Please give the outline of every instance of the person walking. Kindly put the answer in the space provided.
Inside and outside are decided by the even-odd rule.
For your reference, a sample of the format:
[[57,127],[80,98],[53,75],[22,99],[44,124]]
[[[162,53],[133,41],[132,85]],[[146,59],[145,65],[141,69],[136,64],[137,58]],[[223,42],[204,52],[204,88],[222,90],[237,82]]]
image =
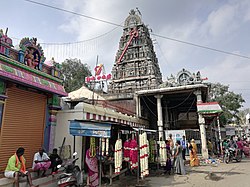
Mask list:
[[236,141],[239,151],[240,151],[241,159],[243,155],[243,150],[244,146],[243,142],[239,136],[237,143]]
[[186,150],[187,144],[185,136],[183,135],[181,142],[182,150],[182,155],[184,162],[186,160],[185,156],[186,154]]
[[175,146],[176,144],[176,153],[174,154],[175,160],[175,172],[176,174],[185,175],[186,173],[185,169],[184,162],[182,155],[182,147],[180,141],[181,140],[177,140]]
[[194,139],[192,139],[190,145],[189,144],[190,156],[190,165],[191,167],[195,166],[199,166],[199,160],[197,154],[198,151],[197,146]]
[[17,149],[16,153],[9,158],[7,166],[5,170],[4,175],[7,178],[15,178],[15,186],[18,187],[19,187],[19,180],[20,176],[23,177],[27,176],[26,177],[28,182],[31,187],[34,187],[34,185],[33,185],[30,173],[26,170],[25,159],[23,155],[24,155],[25,148],[21,147]]

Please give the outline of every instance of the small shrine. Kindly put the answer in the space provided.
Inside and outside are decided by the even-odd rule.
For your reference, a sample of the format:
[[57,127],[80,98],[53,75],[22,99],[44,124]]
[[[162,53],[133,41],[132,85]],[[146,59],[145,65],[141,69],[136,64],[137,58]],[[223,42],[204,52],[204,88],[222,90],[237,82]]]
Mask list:
[[7,36],[8,29],[6,29],[5,35],[2,29],[0,29],[0,54],[2,54],[8,57],[10,56],[10,50],[13,46],[12,43],[12,39]]
[[168,76],[167,79],[167,80],[160,85],[160,88],[168,87],[172,87],[188,85],[200,84],[204,81],[202,80],[206,80],[206,78],[204,79],[201,78],[201,75],[199,71],[196,73],[192,73],[187,70],[183,68],[182,70],[178,72],[176,76],[175,77],[172,73],[169,78]]
[[41,45],[37,42],[37,38],[30,38],[26,37],[21,40],[20,44],[16,47],[13,46],[12,39],[8,37],[7,32],[8,34],[8,30],[7,28],[5,34],[1,28],[0,31],[0,54],[17,62],[26,66],[30,69],[35,69],[41,72],[43,72],[57,78],[62,79],[61,70],[61,64],[55,62],[53,58],[52,61],[54,61],[51,66],[44,63],[46,59],[44,55],[44,52]]

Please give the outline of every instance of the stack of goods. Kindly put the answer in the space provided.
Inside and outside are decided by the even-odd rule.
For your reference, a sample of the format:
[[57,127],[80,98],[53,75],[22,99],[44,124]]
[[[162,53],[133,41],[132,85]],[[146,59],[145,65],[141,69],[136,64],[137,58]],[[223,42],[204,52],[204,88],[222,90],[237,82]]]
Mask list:
[[139,135],[140,154],[140,162],[141,176],[142,178],[148,175],[149,174],[148,165],[148,161],[149,147],[147,137],[147,135],[145,131],[144,133]]
[[119,174],[122,167],[122,140],[120,139],[118,139],[115,144],[115,151],[114,155],[115,167],[115,174]]

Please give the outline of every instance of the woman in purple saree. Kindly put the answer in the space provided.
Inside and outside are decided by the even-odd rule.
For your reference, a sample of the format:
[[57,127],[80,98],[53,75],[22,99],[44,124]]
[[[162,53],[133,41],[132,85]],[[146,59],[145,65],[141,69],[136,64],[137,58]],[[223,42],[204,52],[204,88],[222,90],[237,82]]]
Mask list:
[[86,163],[88,167],[88,172],[89,182],[89,186],[91,187],[95,187],[99,185],[99,181],[98,168],[98,161],[96,157],[96,156],[91,157],[91,152],[89,148],[86,153]]

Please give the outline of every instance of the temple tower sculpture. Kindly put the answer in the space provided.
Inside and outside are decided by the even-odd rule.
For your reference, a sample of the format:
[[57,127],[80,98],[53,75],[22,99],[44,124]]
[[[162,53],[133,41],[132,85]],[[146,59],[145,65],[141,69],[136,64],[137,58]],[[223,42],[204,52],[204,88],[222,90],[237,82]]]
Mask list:
[[149,29],[147,27],[141,20],[141,15],[139,11],[131,10],[128,17],[126,18],[123,30],[123,34],[120,39],[119,46],[116,56],[114,65],[112,69],[112,80],[110,83],[108,90],[110,95],[119,95],[119,98],[133,98],[134,92],[140,90],[152,89],[157,88],[162,82],[162,75],[159,67],[158,60],[154,51],[154,48],[152,40],[150,37]]

